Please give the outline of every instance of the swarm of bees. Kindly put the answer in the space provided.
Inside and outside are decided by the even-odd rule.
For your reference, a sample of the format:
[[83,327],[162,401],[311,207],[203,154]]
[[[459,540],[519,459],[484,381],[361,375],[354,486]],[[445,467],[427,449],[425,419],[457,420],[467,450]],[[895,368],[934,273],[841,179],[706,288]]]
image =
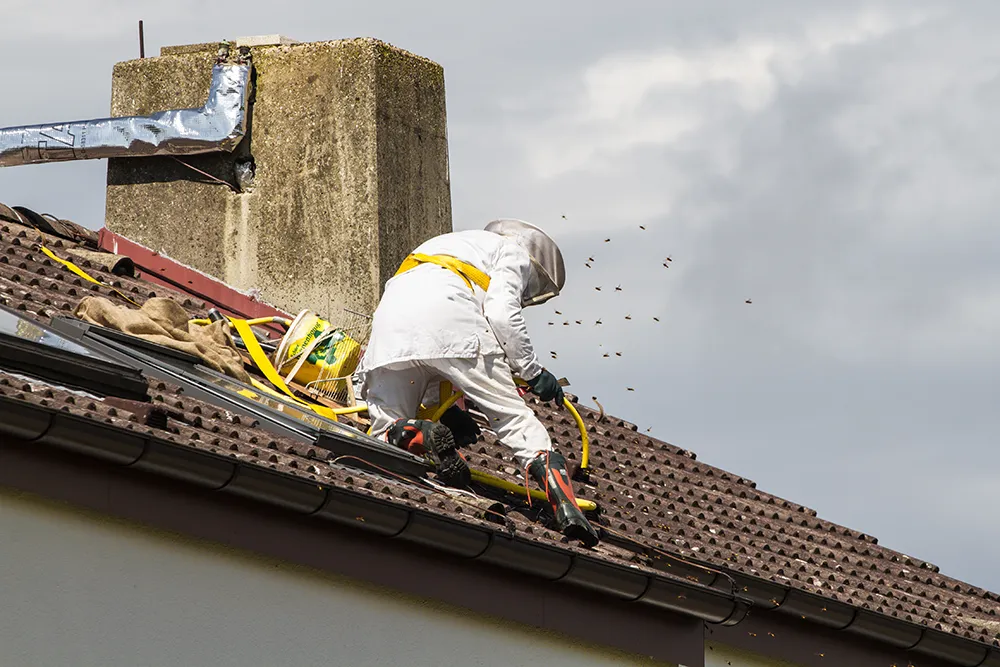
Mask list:
[[[662,261],[662,267],[667,269],[671,268],[673,260],[672,255],[666,255]],[[595,256],[588,256],[583,265],[588,269],[592,269],[596,261]],[[609,358],[613,355],[620,358],[624,355],[619,351],[617,352],[602,352],[602,358]],[[616,293],[624,292],[623,284],[617,284],[613,290]],[[594,326],[601,326],[603,323],[603,318],[599,318],[594,321]],[[660,316],[651,316],[654,323],[661,323]],[[603,286],[599,285],[593,287],[596,292],[603,292]],[[624,316],[625,321],[631,321],[633,318],[630,313]],[[752,298],[745,298],[744,303],[748,305],[752,304]],[[557,352],[553,351],[549,353],[553,359],[557,358]],[[647,229],[645,225],[638,225],[640,231],[646,231]],[[631,392],[635,392],[635,387],[626,387],[626,391]],[[574,319],[573,322],[578,325],[582,325],[582,320]],[[567,327],[570,323],[570,320],[565,320],[562,324]],[[610,243],[612,238],[605,238],[603,243]],[[547,325],[552,326],[557,322],[549,321]],[[556,315],[563,315],[561,311],[554,311]],[[567,219],[567,215],[561,215],[563,220]],[[650,428],[646,431],[649,432]]]

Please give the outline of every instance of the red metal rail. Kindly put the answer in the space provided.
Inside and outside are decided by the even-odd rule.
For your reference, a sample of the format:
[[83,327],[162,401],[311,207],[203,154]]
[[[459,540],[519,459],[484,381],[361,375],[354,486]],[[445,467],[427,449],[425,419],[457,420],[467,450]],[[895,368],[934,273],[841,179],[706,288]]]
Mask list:
[[[225,314],[245,319],[274,316],[289,318],[289,314],[240,292],[218,280],[166,257],[155,251],[111,231],[103,227],[99,232],[99,246],[106,251],[130,257],[140,272],[142,279],[152,283],[172,288],[211,304]],[[269,328],[278,333],[284,333],[277,325]]]

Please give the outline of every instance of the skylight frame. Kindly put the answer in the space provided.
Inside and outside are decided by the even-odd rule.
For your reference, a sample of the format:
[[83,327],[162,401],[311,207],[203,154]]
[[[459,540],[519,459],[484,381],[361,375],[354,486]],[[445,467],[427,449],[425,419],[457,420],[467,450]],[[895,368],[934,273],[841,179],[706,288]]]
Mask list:
[[[295,412],[305,413],[301,405],[272,396],[263,396],[260,391],[202,365],[198,358],[115,331],[109,335],[107,329],[72,318],[53,318],[53,329],[62,336],[143,372],[150,377],[181,386],[185,394],[238,414],[257,420],[261,427],[273,433],[300,441],[331,452],[337,456],[346,456],[345,465],[376,470],[381,467],[400,474],[421,477],[429,468],[427,461],[342,424],[314,414],[307,414],[307,420],[295,417]],[[261,395],[264,401],[256,401],[237,393],[238,389]],[[275,402],[280,403],[284,410],[272,406]]]
[[[0,303],[0,368],[68,388],[82,390],[101,397],[111,396],[134,400],[148,400],[148,386],[142,374],[129,365],[117,363],[110,357],[83,345],[55,329]],[[19,333],[2,331],[8,317],[19,321],[41,333],[38,339]]]

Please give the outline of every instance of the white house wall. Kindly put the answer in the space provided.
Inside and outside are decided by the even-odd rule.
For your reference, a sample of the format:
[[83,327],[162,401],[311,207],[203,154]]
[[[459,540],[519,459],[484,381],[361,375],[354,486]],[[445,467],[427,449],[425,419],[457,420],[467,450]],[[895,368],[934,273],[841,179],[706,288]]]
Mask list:
[[561,637],[467,613],[276,562],[120,522],[0,489],[0,664],[24,666],[122,667],[211,665],[241,667],[287,665],[413,666],[538,665],[554,667],[648,664],[622,654],[572,644]]
[[745,651],[714,642],[706,642],[706,650],[705,667],[798,667],[795,663],[765,658]]

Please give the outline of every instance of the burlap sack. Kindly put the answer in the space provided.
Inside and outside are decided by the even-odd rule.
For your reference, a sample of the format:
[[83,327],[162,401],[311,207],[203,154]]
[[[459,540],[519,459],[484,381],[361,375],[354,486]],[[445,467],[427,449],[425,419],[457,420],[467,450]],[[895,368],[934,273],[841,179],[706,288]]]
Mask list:
[[249,384],[250,380],[239,354],[227,333],[228,323],[214,322],[208,325],[197,325],[189,323],[189,315],[182,307],[170,298],[158,297],[150,298],[138,309],[116,305],[106,298],[89,296],[83,298],[74,311],[75,316],[87,322],[115,329],[160,345],[176,349],[201,358],[206,366]]

